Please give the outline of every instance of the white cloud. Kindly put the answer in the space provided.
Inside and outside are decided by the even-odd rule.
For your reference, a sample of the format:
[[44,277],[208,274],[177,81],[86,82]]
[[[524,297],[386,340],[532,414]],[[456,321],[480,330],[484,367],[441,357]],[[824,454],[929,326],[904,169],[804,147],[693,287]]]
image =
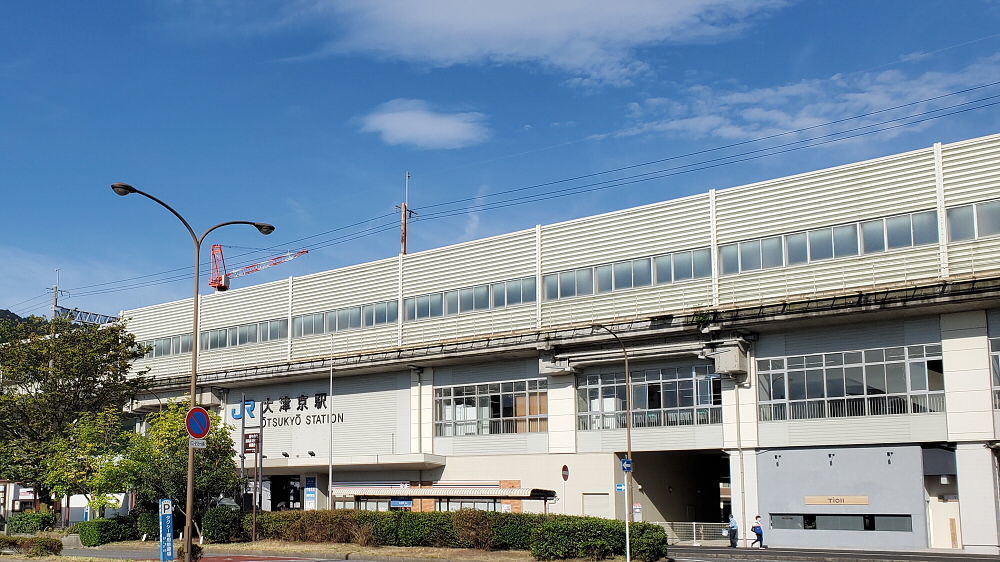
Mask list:
[[759,18],[785,5],[787,0],[639,0],[612,2],[605,0],[507,0],[503,2],[470,2],[466,0],[430,0],[418,3],[407,0],[379,0],[363,2],[328,0],[304,0],[270,5],[271,9],[255,7],[256,17],[249,16],[242,2],[237,9],[227,1],[197,2],[193,15],[207,32],[240,34],[271,33],[308,25],[328,35],[327,42],[309,53],[291,59],[308,59],[340,54],[364,53],[382,58],[444,67],[463,64],[500,64],[527,63],[569,74],[569,83],[585,86],[606,84],[625,85],[649,68],[635,53],[645,46],[726,40],[742,32]]
[[[923,100],[971,88],[989,81],[988,77],[1000,75],[1000,55],[994,55],[949,72],[939,71],[909,74],[897,70],[836,75],[828,79],[812,79],[773,87],[737,90],[699,85],[683,89],[671,97],[653,97],[625,105],[625,116],[628,124],[617,131],[592,137],[596,139],[645,135],[667,135],[683,138],[712,138],[741,141],[812,127],[806,134],[811,137],[827,134],[837,130],[860,127],[954,105],[996,93],[991,90],[974,90],[928,102]],[[890,138],[929,126],[929,121],[909,127],[895,129],[872,135],[880,139]],[[874,114],[833,126],[821,126],[825,123],[874,112]],[[911,103],[897,111],[883,112],[879,110]],[[800,137],[790,135],[783,140],[790,141]]]
[[490,131],[484,123],[486,118],[482,113],[474,112],[443,113],[432,110],[428,103],[422,100],[402,99],[395,99],[380,105],[360,120],[362,132],[378,133],[384,143],[391,145],[409,145],[424,149],[456,149],[479,144],[489,139]]

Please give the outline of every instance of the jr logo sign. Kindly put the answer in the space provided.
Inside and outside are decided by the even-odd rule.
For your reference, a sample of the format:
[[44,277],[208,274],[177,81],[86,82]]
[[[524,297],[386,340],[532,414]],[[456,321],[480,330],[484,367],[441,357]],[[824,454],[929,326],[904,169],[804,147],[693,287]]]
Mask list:
[[255,418],[255,412],[256,404],[255,400],[249,399],[243,403],[243,408],[235,407],[231,409],[231,417],[236,420],[242,419],[245,411],[248,418]]

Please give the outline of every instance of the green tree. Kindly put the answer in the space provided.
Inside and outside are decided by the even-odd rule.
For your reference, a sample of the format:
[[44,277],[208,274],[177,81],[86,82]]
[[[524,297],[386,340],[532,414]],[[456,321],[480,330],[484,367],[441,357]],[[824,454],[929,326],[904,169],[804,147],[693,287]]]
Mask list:
[[137,394],[147,387],[146,371],[131,373],[131,364],[145,353],[122,322],[106,326],[76,325],[64,319],[47,320],[32,316],[21,323],[0,322],[0,362],[0,477],[33,486],[44,503],[51,503],[51,492],[46,482],[46,461],[55,451],[55,445],[70,437],[71,426],[85,414],[99,412],[113,407],[122,408]]
[[[188,408],[187,402],[174,402],[164,406],[161,411],[152,413],[146,418],[146,432],[133,436],[124,456],[122,467],[128,489],[136,494],[140,504],[153,505],[160,499],[172,499],[180,511],[185,510],[187,474],[188,438],[185,426],[185,419]],[[220,416],[211,412],[212,430],[206,438],[206,448],[195,451],[195,522],[207,510],[212,499],[237,494],[246,485],[239,475],[234,450],[234,443],[229,429],[223,425]]]
[[45,460],[46,484],[55,495],[62,496],[81,494],[87,497],[89,508],[97,510],[102,517],[105,509],[121,507],[114,494],[126,491],[123,487],[122,456],[129,439],[130,432],[126,431],[123,425],[124,419],[120,408],[110,408],[97,413],[84,413],[71,428],[68,436],[54,440],[50,456]]

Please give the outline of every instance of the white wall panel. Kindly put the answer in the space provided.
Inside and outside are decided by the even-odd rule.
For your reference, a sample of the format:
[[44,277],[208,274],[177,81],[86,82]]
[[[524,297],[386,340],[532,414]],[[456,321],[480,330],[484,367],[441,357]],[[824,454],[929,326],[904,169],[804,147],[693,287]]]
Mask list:
[[759,447],[817,446],[827,445],[945,441],[949,438],[945,413],[930,414],[883,416],[869,416],[850,418],[818,419],[781,422],[766,422],[758,424]]
[[[633,451],[691,450],[706,449],[721,449],[723,445],[723,428],[721,424],[707,425],[682,426],[634,429],[632,433]],[[625,430],[604,430],[602,431],[579,431],[577,435],[578,451],[582,453],[587,452],[620,452],[626,449]]]
[[377,261],[314,274],[293,279],[293,298],[292,315],[326,311],[343,307],[359,305],[388,300],[395,300],[398,295],[398,258],[393,257]]
[[128,330],[135,335],[138,341],[183,334],[191,332],[192,322],[191,314],[192,310],[192,302],[190,298],[184,300],[171,302],[125,311],[123,316],[127,321]]
[[332,350],[336,355],[352,351],[367,350],[396,346],[396,324],[387,324],[372,327],[345,331],[328,334],[309,336],[292,339],[292,360],[299,360],[313,358],[329,357]]
[[[209,350],[202,350],[199,354],[199,373],[214,371],[247,368],[253,366],[281,361],[286,358],[287,346],[286,339],[261,343]],[[190,355],[185,354],[189,365]]]
[[535,232],[531,229],[461,244],[410,254],[404,257],[404,297],[453,289],[491,282],[535,275]]
[[403,328],[403,341],[404,345],[433,341],[455,339],[478,335],[495,334],[534,329],[535,309],[534,303],[527,304],[492,310],[404,322]]
[[779,179],[716,191],[719,244],[859,220],[934,208],[936,204],[933,150],[928,148],[915,152]]
[[284,280],[204,295],[201,304],[201,331],[266,320],[285,318],[287,313],[288,281]]
[[434,450],[436,454],[448,456],[471,455],[528,454],[546,453],[548,449],[548,433],[521,433],[519,434],[505,434],[478,436],[446,437],[434,437]]
[[711,281],[707,278],[695,280],[584,296],[580,296],[542,303],[542,315],[543,325],[548,326],[583,323],[591,323],[596,320],[600,320],[666,313],[674,313],[692,308],[705,307],[711,305]]
[[700,194],[669,201],[546,226],[542,226],[542,269],[544,273],[600,264],[618,260],[656,255],[676,251],[708,247],[710,242],[708,194]]
[[946,204],[950,206],[977,201],[1000,198],[1000,134],[942,146],[942,162]]
[[981,276],[989,272],[996,273],[1000,268],[1000,237],[994,237],[977,240],[950,243],[948,251],[950,270],[951,275],[972,275]]
[[798,298],[833,291],[869,288],[881,285],[903,283],[936,278],[938,274],[938,245],[926,245],[876,254],[869,254],[853,257],[827,260],[806,264],[754,271],[720,277],[719,304],[757,302],[763,300]]

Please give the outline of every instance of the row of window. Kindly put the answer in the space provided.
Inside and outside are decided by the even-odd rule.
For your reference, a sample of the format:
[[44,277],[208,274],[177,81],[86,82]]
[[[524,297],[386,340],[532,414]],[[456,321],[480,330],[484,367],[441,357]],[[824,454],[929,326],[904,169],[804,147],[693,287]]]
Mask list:
[[722,275],[817,261],[835,258],[882,252],[888,250],[934,243],[938,243],[937,211],[920,212],[783,235],[728,244],[720,246],[720,270]]
[[889,531],[912,532],[912,519],[910,515],[847,514],[770,514],[771,529],[798,530],[826,530],[849,531]]
[[770,359],[758,360],[758,396],[761,421],[792,419],[919,413],[944,410],[944,379],[940,345],[933,344]]
[[200,343],[200,349],[205,350],[239,346],[277,340],[286,339],[288,334],[288,322],[286,318],[244,324],[237,326],[215,329],[201,332]]
[[960,206],[948,209],[947,213],[949,228],[949,240],[956,241],[976,239],[1000,234],[1000,201],[990,201]]
[[620,261],[614,263],[547,274],[543,278],[545,300],[553,300],[597,293],[608,292],[658,284],[664,284],[711,276],[711,254],[709,248],[650,257]]
[[137,342],[137,345],[147,347],[148,349],[143,358],[148,359],[183,353],[187,353],[191,351],[191,334],[185,334],[153,339]]
[[330,311],[307,314],[293,317],[293,337],[299,337],[322,334],[374,326],[396,322],[398,318],[398,301],[390,300],[358,306],[346,307]]
[[536,301],[536,280],[534,276],[516,279],[405,298],[404,300],[405,320],[410,320],[459,314],[482,310],[498,309]]
[[518,381],[472,385],[459,385],[435,389],[435,436],[481,435],[538,432],[547,432],[547,381],[543,378]]

